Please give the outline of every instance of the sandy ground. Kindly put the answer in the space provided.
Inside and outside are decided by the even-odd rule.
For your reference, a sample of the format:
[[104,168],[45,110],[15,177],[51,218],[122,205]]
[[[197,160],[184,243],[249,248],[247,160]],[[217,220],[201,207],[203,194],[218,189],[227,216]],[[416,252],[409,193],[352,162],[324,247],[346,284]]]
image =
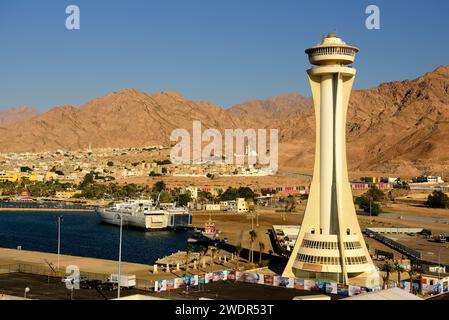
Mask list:
[[445,209],[427,208],[427,207],[410,204],[400,203],[389,203],[383,206],[383,210],[387,213],[392,213],[404,215],[423,217],[427,217],[441,219],[449,219],[449,210]]
[[276,176],[244,177],[242,176],[224,177],[220,176],[213,179],[210,179],[206,177],[175,177],[171,176],[151,177],[129,177],[124,180],[117,180],[118,183],[128,183],[145,184],[150,186],[154,185],[157,181],[163,180],[168,187],[184,187],[188,186],[211,187],[221,188],[225,190],[229,187],[239,187],[244,186],[252,188],[264,188],[280,186],[307,186],[310,182],[308,179],[283,175],[278,175]]

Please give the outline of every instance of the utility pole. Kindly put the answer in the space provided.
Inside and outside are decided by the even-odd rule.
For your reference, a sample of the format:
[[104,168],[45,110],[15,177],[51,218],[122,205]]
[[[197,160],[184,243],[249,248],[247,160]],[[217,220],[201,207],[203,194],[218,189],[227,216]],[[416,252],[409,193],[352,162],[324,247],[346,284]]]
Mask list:
[[60,269],[60,259],[61,241],[61,228],[62,216],[58,216],[57,218],[58,228],[57,236],[58,240],[57,251],[57,270],[59,273]]
[[119,250],[118,269],[118,287],[117,298],[120,299],[120,291],[121,269],[121,264],[122,246],[122,232],[123,222],[123,218],[122,214],[119,214],[118,216],[120,220],[120,227],[119,246]]

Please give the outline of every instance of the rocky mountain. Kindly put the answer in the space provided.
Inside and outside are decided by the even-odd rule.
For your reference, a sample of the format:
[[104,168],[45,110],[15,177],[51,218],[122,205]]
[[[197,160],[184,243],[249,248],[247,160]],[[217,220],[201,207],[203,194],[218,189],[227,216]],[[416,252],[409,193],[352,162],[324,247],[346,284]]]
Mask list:
[[[156,144],[168,144],[171,131],[176,128],[191,129],[193,120],[201,120],[204,127],[224,128],[280,128],[280,168],[287,171],[310,171],[313,166],[315,142],[314,113],[310,98],[292,94],[261,100],[249,101],[225,110],[206,102],[191,101],[176,92],[163,92],[151,95],[129,88],[91,101],[79,107],[69,106],[58,107],[24,121],[0,126],[0,151],[31,151],[84,148],[90,144],[94,147],[126,147]],[[366,171],[412,175],[428,172],[441,175],[443,171],[449,172],[449,149],[445,138],[449,133],[449,66],[445,65],[414,80],[386,83],[372,89],[353,91],[348,112],[347,138],[348,142],[348,163],[352,171]]]
[[285,120],[292,117],[297,117],[312,106],[312,102],[311,98],[307,98],[295,93],[274,97],[264,100],[251,100],[228,109],[228,112],[240,118],[244,118],[247,122],[256,124],[260,126],[261,124],[268,126],[275,120]]
[[25,106],[20,106],[22,107],[13,108],[0,111],[0,126],[5,126],[14,123],[27,120],[39,114],[37,110],[33,108]]
[[223,129],[227,126],[235,127],[239,122],[222,109],[207,102],[192,102],[175,92],[163,92],[155,94],[148,94],[132,89],[125,89],[91,101],[79,107],[69,106],[60,106],[25,122],[16,123],[0,129],[0,139],[1,151],[12,151],[16,152],[63,149],[82,149],[91,144],[93,148],[104,147],[125,147],[142,146],[159,144],[168,145],[171,131],[176,128],[192,129],[192,119],[201,120],[203,126]]
[[[365,90],[353,91],[348,111],[347,137],[348,143],[348,163],[351,170],[399,173],[410,174],[428,173],[439,174],[444,171],[449,172],[449,149],[445,138],[449,133],[449,66],[445,65],[416,79],[399,82],[385,83],[375,88]],[[289,146],[281,158],[288,166],[312,168],[313,164],[310,154],[314,149],[314,114],[311,108],[298,117],[293,117],[276,124],[281,128],[282,136],[282,146]]]

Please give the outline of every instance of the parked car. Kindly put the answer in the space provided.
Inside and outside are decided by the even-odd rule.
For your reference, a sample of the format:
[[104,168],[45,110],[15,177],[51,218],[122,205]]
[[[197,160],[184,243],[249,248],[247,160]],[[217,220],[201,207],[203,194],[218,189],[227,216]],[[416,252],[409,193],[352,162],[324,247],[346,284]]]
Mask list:
[[83,289],[90,289],[98,287],[102,284],[102,281],[98,280],[88,280],[80,282],[80,288]]
[[106,291],[113,291],[118,290],[118,285],[119,284],[110,282],[107,282],[100,284],[98,287],[99,290]]
[[87,276],[82,275],[81,274],[79,278],[75,278],[73,275],[69,275],[64,277],[63,277],[61,281],[64,283],[70,283],[74,284],[77,283],[81,283],[89,280]]

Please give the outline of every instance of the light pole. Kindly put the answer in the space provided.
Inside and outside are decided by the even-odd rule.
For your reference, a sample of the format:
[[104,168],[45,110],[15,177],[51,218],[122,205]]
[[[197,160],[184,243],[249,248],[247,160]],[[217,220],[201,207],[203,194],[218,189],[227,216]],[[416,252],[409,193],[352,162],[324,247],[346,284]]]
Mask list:
[[[440,248],[438,252],[438,278],[440,282],[441,278],[441,272],[442,268],[441,263],[441,252],[443,249],[444,248]],[[447,246],[445,246],[444,249],[448,249],[449,247]]]
[[254,213],[251,213],[251,230],[254,230]]
[[26,287],[24,291],[24,296],[25,300],[27,297],[27,293],[30,292],[30,288],[28,287]]
[[61,222],[63,221],[62,216],[58,216],[57,219],[58,227],[57,238],[58,236],[57,254],[57,267],[58,273],[60,270],[60,259],[61,241]]
[[120,299],[120,289],[121,271],[121,263],[122,245],[122,232],[123,222],[123,218],[122,214],[118,214],[118,216],[120,220],[120,227],[119,246],[119,250],[118,269],[118,285],[117,298]]

